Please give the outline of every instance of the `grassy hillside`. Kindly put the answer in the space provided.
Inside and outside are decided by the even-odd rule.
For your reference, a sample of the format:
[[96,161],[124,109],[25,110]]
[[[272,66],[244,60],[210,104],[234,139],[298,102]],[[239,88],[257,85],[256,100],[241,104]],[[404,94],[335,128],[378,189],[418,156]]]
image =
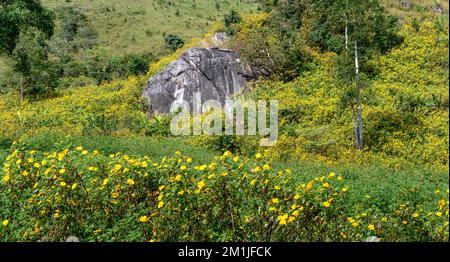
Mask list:
[[[255,0],[229,0],[225,1],[201,0],[180,0],[176,1],[158,0],[135,0],[131,1],[111,0],[74,0],[70,1],[60,0],[44,0],[43,3],[47,6],[53,8],[64,6],[71,6],[79,8],[86,14],[99,35],[100,44],[106,46],[112,54],[140,53],[147,51],[158,53],[164,50],[164,43],[163,34],[177,34],[187,41],[194,37],[200,36],[207,32],[214,22],[222,20],[225,14],[234,9],[244,12],[256,11],[257,5]],[[219,2],[220,9],[217,9],[216,2]]]
[[[293,81],[287,83],[268,81],[257,86],[254,95],[259,99],[276,99],[280,101],[281,139],[273,149],[275,155],[283,157],[290,155],[303,160],[314,158],[331,161],[339,159],[367,162],[369,155],[375,155],[376,162],[391,161],[395,164],[414,162],[448,169],[449,120],[448,115],[448,25],[439,26],[439,17],[431,14],[406,16],[401,34],[405,38],[403,44],[385,55],[378,57],[370,62],[377,66],[377,76],[371,80],[367,80],[362,92],[364,128],[367,151],[367,155],[361,156],[354,152],[351,111],[342,106],[341,98],[345,91],[335,80],[335,53],[316,54],[316,69]],[[412,21],[420,20],[420,27],[414,27]]]
[[[307,70],[291,81],[261,80],[255,83],[251,98],[279,100],[280,138],[275,147],[262,149],[256,145],[256,137],[172,137],[169,131],[170,117],[147,115],[141,95],[148,79],[178,57],[187,48],[206,44],[211,35],[207,26],[232,8],[256,9],[257,4],[247,1],[220,1],[221,11],[217,11],[214,1],[196,0],[195,12],[190,0],[176,2],[143,0],[129,1],[43,1],[50,6],[73,5],[84,9],[99,33],[102,44],[116,54],[161,50],[163,32],[179,34],[190,41],[183,48],[152,63],[147,74],[87,86],[64,89],[53,98],[21,102],[16,93],[0,94],[0,222],[0,241],[60,241],[73,234],[83,241],[363,241],[370,236],[377,236],[383,241],[449,241],[449,199],[448,31],[448,17],[417,8],[418,4],[435,5],[432,1],[412,1],[417,7],[405,11],[395,1],[383,1],[392,13],[400,17],[402,43],[384,54],[377,54],[367,62],[376,67],[376,74],[365,82],[362,90],[365,148],[362,152],[354,149],[351,112],[340,104],[345,90],[335,81],[337,53],[308,48],[311,62]],[[239,26],[236,38],[247,39],[255,27],[267,25],[268,15],[246,14]],[[226,150],[232,144],[233,152]]]
[[[144,63],[148,63],[154,59],[171,52],[165,45],[165,35],[178,35],[185,42],[189,42],[193,37],[200,36],[211,30],[212,25],[223,20],[224,16],[234,9],[247,13],[256,11],[258,6],[255,0],[231,0],[223,1],[199,0],[195,1],[189,0],[176,1],[160,0],[137,0],[129,1],[111,0],[75,0],[71,1],[61,0],[43,0],[43,4],[57,15],[55,21],[56,26],[54,35],[49,42],[50,50],[49,54],[58,69],[58,88],[74,87],[91,84],[113,79],[124,78],[131,74],[125,73],[131,68],[142,68]],[[6,58],[0,56],[0,92],[4,92],[14,88],[18,85],[8,67]],[[75,38],[63,38],[72,31],[77,34]],[[87,19],[75,20],[74,11]],[[88,41],[82,43],[90,45],[86,50],[82,48],[79,41]],[[63,21],[66,21],[66,33],[64,32]],[[84,26],[90,31],[79,29]],[[95,38],[82,38],[92,36],[94,33]],[[139,74],[146,70],[139,69]]]

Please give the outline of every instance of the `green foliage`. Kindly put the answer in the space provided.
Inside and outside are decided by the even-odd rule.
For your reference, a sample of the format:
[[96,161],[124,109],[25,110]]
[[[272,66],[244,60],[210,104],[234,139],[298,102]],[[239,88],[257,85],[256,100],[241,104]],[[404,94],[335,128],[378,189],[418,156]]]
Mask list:
[[[399,46],[380,36],[397,32],[385,12],[373,6],[366,13],[369,23],[363,24],[364,32],[377,32],[366,37],[369,49],[365,55],[362,94],[366,149],[355,153],[351,112],[347,109],[353,98],[353,53],[342,52],[344,41],[338,9],[322,17],[324,27],[316,28],[308,6],[313,1],[272,1],[263,7],[270,12],[246,16],[232,28],[236,28],[235,43],[245,60],[271,72],[284,81],[259,80],[248,97],[279,101],[280,136],[276,145],[259,154],[258,137],[221,136],[195,139],[173,138],[169,134],[170,117],[147,118],[141,99],[142,89],[149,77],[179,56],[185,49],[209,41],[205,39],[196,40],[151,65],[147,75],[120,80],[115,79],[147,70],[145,62],[154,58],[131,55],[110,56],[116,52],[89,44],[80,48],[77,35],[73,38],[74,52],[59,68],[66,86],[77,85],[76,79],[89,86],[61,90],[58,96],[46,100],[18,103],[15,94],[0,94],[0,187],[0,239],[7,241],[60,241],[73,234],[85,241],[361,241],[370,236],[378,236],[383,241],[448,241],[448,27],[445,18],[425,11],[403,13],[403,25],[399,33],[404,40]],[[23,69],[36,57],[46,58],[46,38],[34,32],[25,36],[39,41],[19,41],[18,47],[26,49],[30,59],[17,53]],[[177,7],[184,11],[177,20],[188,18],[191,11],[181,8],[186,2],[160,1],[144,10],[129,2],[128,19],[166,8],[172,17]],[[314,29],[328,28],[332,34],[323,50],[309,48],[309,33]],[[99,0],[99,14],[116,14],[122,7]],[[188,40],[185,34],[176,30],[161,30],[155,27],[145,41],[161,40],[161,32],[173,32]],[[105,43],[105,31],[98,30],[99,41]],[[188,156],[171,154],[177,150],[189,152]],[[219,156],[205,147],[225,153]],[[221,10],[229,10],[229,5],[223,2]],[[91,81],[105,82],[96,87]],[[111,19],[113,28],[121,28]],[[201,11],[203,1],[196,1]],[[74,54],[84,49],[86,55]],[[370,5],[361,3],[362,9]]]
[[169,34],[165,36],[164,37],[165,43],[165,47],[170,50],[173,51],[175,51],[180,48],[184,46],[185,43],[184,40],[182,40],[180,36],[176,35]]
[[[424,171],[402,174],[407,179],[402,180],[380,170],[371,170],[368,175],[360,170],[346,169],[333,171],[312,169],[307,165],[299,165],[294,169],[278,166],[268,161],[265,155],[258,153],[250,159],[242,158],[227,152],[207,162],[195,163],[192,157],[182,155],[178,150],[174,156],[157,160],[146,157],[137,157],[121,153],[107,155],[78,146],[47,152],[31,150],[21,143],[15,143],[3,166],[0,184],[0,198],[2,205],[0,212],[0,239],[7,241],[62,241],[69,236],[77,236],[83,241],[361,241],[370,236],[380,237],[384,241],[448,241],[448,181],[447,190],[431,178],[424,183],[416,183],[425,175]],[[384,177],[388,179],[385,184],[371,184]],[[369,181],[362,181],[354,178],[363,175]],[[399,191],[398,186],[409,189]]]
[[10,0],[0,2],[0,39],[3,39],[0,43],[0,54],[6,53],[10,55],[14,50],[18,41],[21,32],[30,28],[34,28],[46,34],[49,38],[53,33],[54,24],[53,23],[53,13],[46,8],[42,6],[41,2],[36,0]]
[[398,34],[397,22],[397,18],[388,14],[378,1],[362,1],[350,2],[347,0],[334,1],[324,0],[311,1],[310,11],[313,17],[312,27],[309,36],[309,40],[315,45],[326,51],[330,51],[340,53],[345,50],[345,27],[348,26],[349,45],[352,46],[355,41],[359,44],[361,58],[373,52],[379,52],[384,53],[401,43],[401,38]]
[[[434,15],[426,14],[418,32],[407,22],[400,32],[405,39],[403,43],[383,56],[377,56],[367,62],[377,67],[378,73],[370,79],[365,78],[362,85],[363,123],[366,146],[366,152],[360,154],[354,153],[354,139],[351,110],[347,109],[354,99],[354,86],[338,75],[349,71],[341,72],[338,63],[351,65],[354,61],[350,56],[345,60],[333,53],[316,54],[315,59],[317,63],[316,69],[307,73],[302,77],[288,83],[269,81],[263,81],[255,88],[254,99],[275,99],[279,101],[280,123],[280,138],[276,146],[270,149],[276,157],[283,158],[289,156],[304,160],[314,158],[319,160],[339,163],[348,162],[360,163],[372,160],[400,168],[409,162],[427,166],[431,165],[448,170],[448,113],[446,107],[448,92],[448,70],[447,63],[441,63],[441,57],[448,57],[448,27],[441,33],[434,26]],[[310,135],[310,129],[323,130],[319,135]]]
[[11,80],[14,82],[12,84],[15,88],[20,90],[22,97],[28,97],[32,98],[41,97],[48,97],[52,95],[55,88],[58,84],[58,78],[56,70],[56,66],[54,62],[48,60],[48,47],[45,37],[42,33],[30,30],[21,33],[19,39],[13,52],[10,56],[13,72],[17,74],[16,78]]
[[[118,79],[122,79],[134,75],[141,75],[148,71],[149,62],[153,61],[155,58],[152,53],[140,54],[131,54],[123,56],[109,56],[107,50],[99,48],[100,49],[94,49],[89,51],[84,64],[80,64],[82,71],[76,76],[85,75],[96,80],[98,85],[103,82]],[[70,67],[65,66],[64,71],[66,74],[70,72]],[[69,74],[68,76],[73,76]]]
[[242,18],[237,11],[233,9],[234,10],[231,10],[229,14],[227,14],[224,18],[224,24],[225,32],[226,32],[228,36],[232,36],[236,34],[236,31],[235,26],[241,22],[242,20]]
[[291,31],[291,35],[281,33],[280,29],[270,22],[271,17],[267,14],[259,14],[246,17],[239,27],[235,38],[231,41],[230,46],[234,49],[238,50],[244,61],[265,73],[270,74],[272,78],[288,81],[311,69],[313,65],[312,57],[304,40],[299,34]]

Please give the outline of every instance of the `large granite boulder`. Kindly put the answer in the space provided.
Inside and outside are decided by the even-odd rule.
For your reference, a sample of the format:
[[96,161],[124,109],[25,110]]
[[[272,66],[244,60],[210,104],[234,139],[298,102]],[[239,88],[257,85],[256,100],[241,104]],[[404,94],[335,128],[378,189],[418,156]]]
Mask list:
[[245,88],[247,81],[256,78],[256,73],[249,67],[241,63],[238,53],[233,51],[215,48],[190,48],[180,58],[169,64],[167,68],[150,79],[142,96],[149,101],[149,109],[151,113],[158,113],[162,114],[169,113],[171,105],[175,101],[179,102],[184,100],[189,103],[192,112],[193,106],[193,92],[201,92],[201,97],[202,103],[208,100],[215,100],[220,101],[223,106],[225,100],[235,95],[245,92]]

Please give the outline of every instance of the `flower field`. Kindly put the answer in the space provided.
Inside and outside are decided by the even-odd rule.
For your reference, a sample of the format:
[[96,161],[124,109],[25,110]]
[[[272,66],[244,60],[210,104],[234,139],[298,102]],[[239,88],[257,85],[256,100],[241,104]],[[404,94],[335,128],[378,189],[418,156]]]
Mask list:
[[406,199],[396,199],[382,209],[376,199],[365,201],[363,205],[349,206],[353,192],[360,189],[352,188],[351,174],[329,171],[312,178],[298,170],[277,167],[268,160],[264,152],[258,153],[250,158],[244,158],[227,152],[214,158],[211,162],[200,164],[177,151],[170,157],[154,160],[147,157],[138,158],[119,153],[104,155],[97,151],[89,151],[80,146],[55,152],[43,152],[26,149],[21,143],[15,143],[4,163],[0,189],[1,212],[0,239],[7,241],[62,241],[69,236],[75,236],[84,241],[362,241],[370,236],[376,236],[385,241],[448,241],[448,187],[436,188],[434,193],[425,198],[426,202],[411,202]]
[[[364,132],[364,150],[356,150],[351,111],[345,100],[348,91],[336,79],[338,53],[308,47],[306,51],[311,58],[308,68],[297,77],[288,81],[273,79],[260,79],[252,83],[251,90],[243,99],[279,100],[279,138],[275,146],[266,149],[258,146],[260,136],[213,136],[173,137],[170,132],[170,116],[148,116],[148,105],[141,96],[149,78],[162,70],[190,47],[207,46],[214,33],[222,28],[218,21],[213,30],[202,38],[192,40],[183,47],[151,64],[147,74],[93,85],[63,89],[46,99],[20,101],[19,91],[0,92],[0,241],[64,241],[71,235],[83,242],[224,241],[365,241],[373,237],[386,242],[449,241],[449,133],[448,20],[432,11],[402,11],[400,34],[404,41],[385,53],[378,53],[366,61],[373,71],[371,76],[362,78],[361,98]],[[235,39],[246,40],[260,35],[258,30],[270,22],[268,13],[243,14]],[[278,46],[278,42],[268,37],[267,44]]]

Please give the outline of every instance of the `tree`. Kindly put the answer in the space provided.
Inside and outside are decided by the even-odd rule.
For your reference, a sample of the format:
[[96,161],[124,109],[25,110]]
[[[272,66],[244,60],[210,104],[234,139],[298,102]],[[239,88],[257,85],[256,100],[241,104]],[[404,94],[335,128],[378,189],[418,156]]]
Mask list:
[[78,48],[77,44],[75,40],[80,40],[79,35],[82,31],[83,34],[88,33],[91,38],[93,36],[91,32],[87,32],[89,27],[87,24],[87,18],[80,10],[73,7],[61,7],[57,9],[57,17],[59,20],[60,26],[58,31],[57,31],[53,40],[53,50],[63,63],[69,62],[72,58],[72,53]]
[[[302,17],[304,5],[297,6],[293,3],[302,3],[302,1],[275,1],[271,3],[272,12],[269,16],[265,15],[258,15],[252,16],[232,28],[236,33],[234,40],[231,44],[233,48],[239,51],[244,61],[252,66],[270,74],[274,78],[285,81],[289,81],[297,77],[310,68],[312,59],[310,54],[306,47],[306,42],[300,31]],[[297,9],[293,11],[288,9]],[[292,18],[294,22],[289,21]]]
[[308,11],[313,18],[312,27],[309,34],[309,42],[325,51],[332,51],[339,54],[348,51],[345,47],[345,35],[350,36],[352,41],[357,41],[360,51],[360,55],[362,59],[369,56],[374,53],[384,53],[401,43],[402,39],[398,34],[397,18],[388,14],[377,0],[363,1],[337,0],[309,0]]
[[53,23],[54,16],[52,12],[43,7],[40,1],[36,0],[0,0],[0,54],[5,53],[3,54],[11,55],[16,45],[21,32],[31,27],[35,28],[43,33],[48,37],[52,36],[54,28],[54,21]]
[[87,50],[97,45],[97,33],[90,27],[86,25],[83,25],[79,30],[78,34],[75,40],[78,47],[82,49],[83,53],[83,61],[85,61],[87,56]]
[[173,51],[175,51],[183,46],[184,46],[184,42],[180,36],[176,35],[169,34],[165,36],[164,37],[165,43],[165,47]]
[[54,24],[53,20],[54,16],[53,13],[43,7],[40,1],[34,0],[1,0],[0,5],[0,54],[6,54],[14,72],[19,80],[17,86],[19,86],[21,102],[28,95],[42,95],[44,92],[54,88],[57,82],[54,67],[48,60],[48,47],[45,41],[53,35]]
[[350,89],[353,82],[356,86],[353,92],[351,89],[346,91],[341,99],[342,103],[350,107],[352,114],[356,148],[360,150],[364,149],[363,136],[363,127],[361,97],[361,74],[371,74],[373,70],[367,65],[367,61],[371,58],[373,54],[384,53],[401,42],[401,38],[397,33],[398,29],[396,23],[396,19],[392,16],[388,15],[377,0],[367,1],[354,1],[350,4],[349,0],[310,0],[311,4],[311,9],[314,19],[313,25],[309,35],[311,43],[326,51],[332,51],[338,53],[337,64],[338,78],[343,85]]
[[34,97],[50,95],[58,83],[58,78],[55,65],[50,61],[48,59],[49,48],[46,42],[46,37],[39,31],[28,30],[21,33],[12,54],[10,55],[13,72],[18,75],[18,84],[21,102],[28,96]]
[[233,9],[234,10],[231,10],[229,14],[225,16],[224,21],[225,32],[226,32],[228,36],[232,36],[236,34],[236,32],[235,25],[239,24],[242,20],[242,18],[237,11]]

